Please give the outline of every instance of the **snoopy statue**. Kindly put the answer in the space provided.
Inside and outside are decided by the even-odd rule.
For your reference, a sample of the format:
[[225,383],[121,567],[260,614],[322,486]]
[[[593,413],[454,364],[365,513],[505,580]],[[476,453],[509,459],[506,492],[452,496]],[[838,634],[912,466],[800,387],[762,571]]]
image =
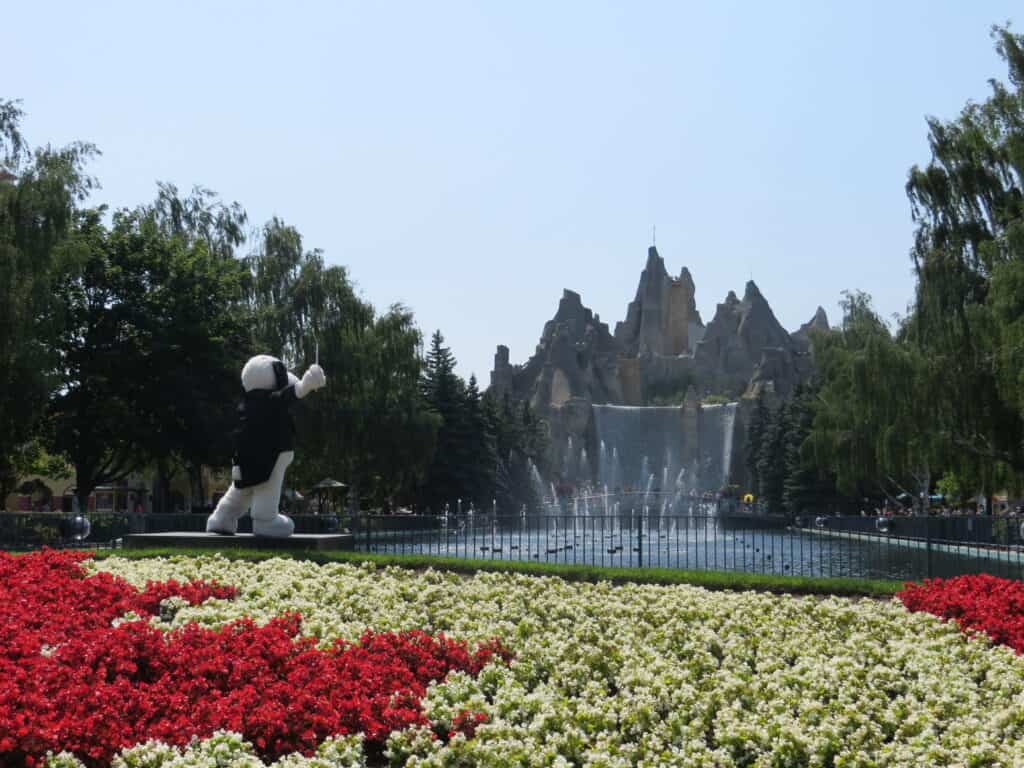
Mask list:
[[278,512],[285,471],[294,458],[294,425],[289,410],[292,403],[325,386],[327,378],[318,363],[310,367],[300,380],[288,371],[280,360],[268,355],[258,355],[248,360],[240,374],[245,396],[238,409],[239,424],[234,434],[234,458],[232,470],[232,484],[207,520],[206,532],[228,535],[236,534],[239,519],[251,510],[254,535],[286,539],[294,532],[294,521]]

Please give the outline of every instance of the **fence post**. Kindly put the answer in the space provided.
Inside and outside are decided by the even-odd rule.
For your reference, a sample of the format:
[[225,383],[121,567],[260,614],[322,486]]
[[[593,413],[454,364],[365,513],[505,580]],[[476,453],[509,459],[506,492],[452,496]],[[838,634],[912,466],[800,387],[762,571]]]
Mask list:
[[643,568],[643,522],[644,516],[642,510],[639,519],[637,528],[638,532],[638,567]]
[[926,540],[926,570],[927,578],[932,578],[932,545],[931,522],[931,518],[926,516],[925,518]]

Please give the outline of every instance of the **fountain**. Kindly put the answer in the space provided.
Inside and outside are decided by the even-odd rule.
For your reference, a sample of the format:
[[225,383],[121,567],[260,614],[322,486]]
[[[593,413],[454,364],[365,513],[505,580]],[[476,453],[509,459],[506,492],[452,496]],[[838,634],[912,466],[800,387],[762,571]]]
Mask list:
[[597,482],[617,492],[628,489],[643,491],[651,474],[655,473],[660,492],[680,491],[684,476],[689,487],[684,490],[700,493],[716,492],[729,482],[732,464],[737,403],[700,406],[695,403],[681,407],[657,406],[653,407],[602,405],[592,405],[594,430],[600,451]]

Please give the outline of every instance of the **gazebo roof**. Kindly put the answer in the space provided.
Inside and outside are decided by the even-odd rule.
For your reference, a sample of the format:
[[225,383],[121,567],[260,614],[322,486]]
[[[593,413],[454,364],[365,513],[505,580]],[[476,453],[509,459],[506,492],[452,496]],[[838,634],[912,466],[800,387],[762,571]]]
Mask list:
[[342,488],[346,488],[348,486],[339,481],[329,478],[325,478],[313,486],[311,490],[322,490]]

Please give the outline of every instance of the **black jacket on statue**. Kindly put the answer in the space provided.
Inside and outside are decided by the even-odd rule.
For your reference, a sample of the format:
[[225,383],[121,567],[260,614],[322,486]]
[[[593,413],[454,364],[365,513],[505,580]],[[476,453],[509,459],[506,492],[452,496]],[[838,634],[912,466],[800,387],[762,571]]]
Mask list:
[[237,410],[239,423],[234,435],[234,464],[240,468],[242,479],[233,481],[236,487],[243,488],[260,484],[268,480],[280,453],[294,450],[294,423],[288,408],[297,400],[293,384],[279,390],[253,390],[245,393],[244,398]]

